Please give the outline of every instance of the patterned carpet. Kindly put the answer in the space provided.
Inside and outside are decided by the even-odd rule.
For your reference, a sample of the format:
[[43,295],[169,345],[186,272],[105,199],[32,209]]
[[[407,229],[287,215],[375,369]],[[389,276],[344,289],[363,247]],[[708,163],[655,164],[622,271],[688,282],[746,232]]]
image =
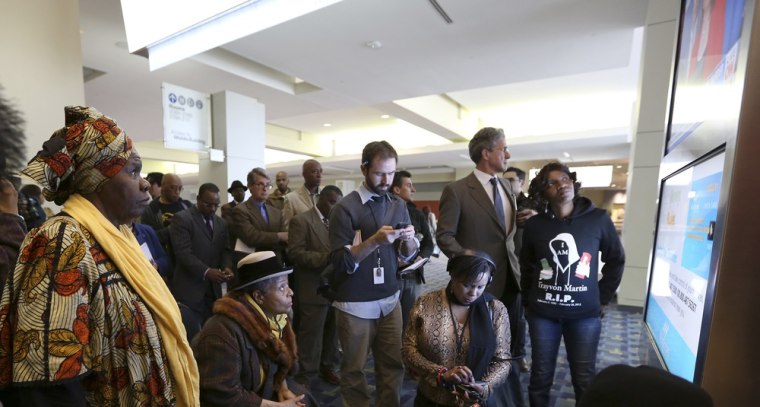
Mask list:
[[[610,305],[603,320],[602,336],[600,342],[597,361],[597,371],[614,364],[639,365],[639,350],[642,328],[641,321],[642,317],[641,310]],[[571,407],[575,405],[573,388],[571,383],[569,370],[563,344],[560,351],[550,405],[557,407]],[[445,268],[447,260],[442,254],[439,258],[431,258],[431,262],[425,267],[426,284],[423,291],[426,292],[443,288],[448,282],[449,278]],[[313,379],[310,384],[312,393],[323,407],[341,406],[340,387],[331,385],[319,379]],[[403,407],[411,407],[416,394],[416,382],[405,376],[401,399]],[[370,355],[365,371],[370,388],[374,392],[374,384],[373,361]],[[527,387],[530,373],[521,373],[521,379],[527,407]]]

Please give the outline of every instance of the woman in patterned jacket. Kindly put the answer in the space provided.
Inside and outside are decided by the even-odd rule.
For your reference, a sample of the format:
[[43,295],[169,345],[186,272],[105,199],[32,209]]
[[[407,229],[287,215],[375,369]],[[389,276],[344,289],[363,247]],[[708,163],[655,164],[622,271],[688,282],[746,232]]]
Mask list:
[[178,308],[166,286],[143,254],[128,225],[149,204],[148,183],[140,176],[141,160],[131,141],[113,120],[88,107],[66,107],[65,112],[66,126],[56,131],[22,173],[42,185],[45,197],[63,206],[63,211],[26,236],[15,269],[6,282],[0,306],[0,386],[4,389],[0,397],[5,406],[86,406],[199,405],[197,367],[186,339]]
[[495,267],[494,263],[486,254],[466,250],[449,261],[450,282],[445,289],[429,293],[419,298],[412,310],[404,336],[402,351],[404,362],[419,379],[417,396],[414,403],[415,407],[473,405],[478,400],[488,400],[487,405],[500,405],[497,398],[503,396],[503,386],[510,369],[510,330],[507,309],[501,302],[485,292],[486,285],[490,284]]

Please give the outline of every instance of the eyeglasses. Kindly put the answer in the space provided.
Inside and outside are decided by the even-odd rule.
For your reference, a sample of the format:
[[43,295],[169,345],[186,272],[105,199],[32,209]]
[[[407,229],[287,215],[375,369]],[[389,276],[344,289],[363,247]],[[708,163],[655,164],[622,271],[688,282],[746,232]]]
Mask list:
[[273,187],[274,186],[270,183],[256,183],[251,185],[261,188],[265,190],[271,190]]

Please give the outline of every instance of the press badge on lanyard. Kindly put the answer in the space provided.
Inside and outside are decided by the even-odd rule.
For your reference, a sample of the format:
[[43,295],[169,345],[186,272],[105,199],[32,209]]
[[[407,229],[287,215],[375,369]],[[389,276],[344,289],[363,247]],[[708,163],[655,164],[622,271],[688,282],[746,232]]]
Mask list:
[[381,266],[380,251],[378,247],[377,252],[377,267],[373,268],[374,284],[377,285],[384,284],[384,268]]

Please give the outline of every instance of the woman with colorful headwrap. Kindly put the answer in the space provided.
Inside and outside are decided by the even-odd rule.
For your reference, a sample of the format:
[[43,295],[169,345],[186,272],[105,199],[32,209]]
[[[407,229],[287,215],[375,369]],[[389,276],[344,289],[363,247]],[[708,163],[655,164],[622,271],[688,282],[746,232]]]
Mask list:
[[185,334],[178,308],[166,286],[143,254],[128,225],[149,204],[148,183],[140,177],[141,160],[130,139],[112,120],[94,109],[85,107],[66,107],[66,127],[57,130],[23,172],[42,186],[45,197],[63,206],[63,211],[26,236],[14,271],[7,281],[0,304],[0,384],[4,389],[1,399],[6,406],[162,405],[199,406],[198,371]]

